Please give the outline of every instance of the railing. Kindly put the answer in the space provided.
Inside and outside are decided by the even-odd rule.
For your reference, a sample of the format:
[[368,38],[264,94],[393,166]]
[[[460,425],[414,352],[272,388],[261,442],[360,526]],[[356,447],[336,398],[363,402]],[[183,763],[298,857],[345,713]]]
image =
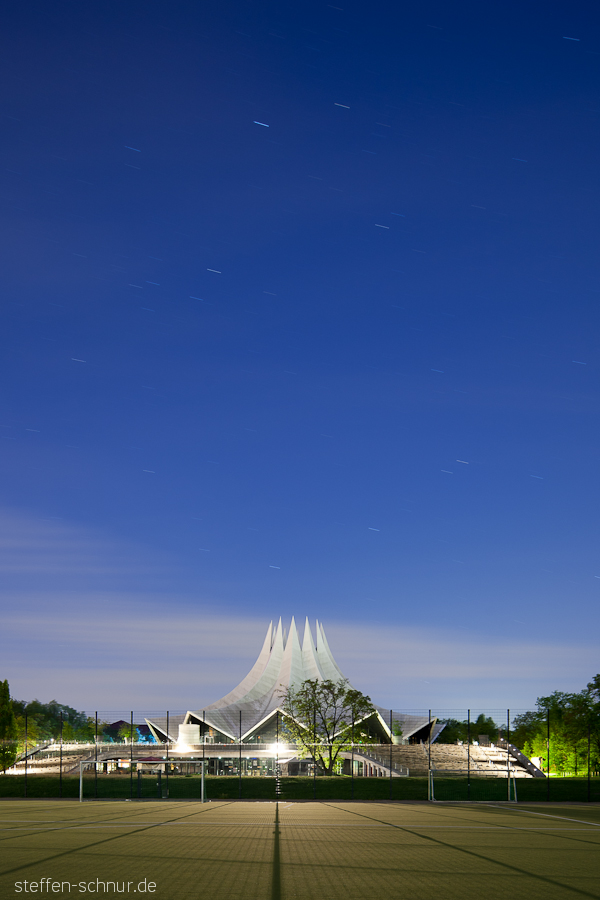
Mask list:
[[19,753],[15,761],[15,764],[22,761],[28,760],[38,753],[44,750],[49,746],[50,742],[47,742],[38,744]]
[[542,778],[546,777],[545,773],[540,770],[525,754],[514,745],[510,743],[507,744],[505,740],[500,740],[497,745],[506,750],[508,745],[508,752],[513,758],[517,760],[519,764],[529,772],[533,777]]
[[[354,754],[376,764],[377,765],[390,771],[390,761],[389,756],[382,756],[378,754],[372,753],[364,749],[364,745],[360,745],[354,747]],[[405,766],[392,761],[391,771],[403,776],[409,776],[409,768]]]

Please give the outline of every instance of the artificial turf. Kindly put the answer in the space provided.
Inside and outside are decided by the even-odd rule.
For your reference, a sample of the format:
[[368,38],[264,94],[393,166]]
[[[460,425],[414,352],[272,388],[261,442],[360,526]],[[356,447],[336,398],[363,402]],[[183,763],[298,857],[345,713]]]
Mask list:
[[532,900],[570,900],[574,898],[600,898],[600,810],[599,806],[478,804],[305,802],[202,803],[147,802],[139,805],[128,802],[86,803],[7,800],[0,804],[0,898],[29,893],[59,896],[149,894],[161,900],[192,900],[205,895],[237,900],[373,900],[383,897],[431,900],[440,896],[465,900],[504,900],[507,896]]

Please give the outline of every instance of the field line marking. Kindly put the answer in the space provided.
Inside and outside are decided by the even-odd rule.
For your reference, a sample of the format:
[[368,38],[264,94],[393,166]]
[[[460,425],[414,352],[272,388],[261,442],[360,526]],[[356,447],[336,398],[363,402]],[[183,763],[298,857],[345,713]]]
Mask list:
[[[13,869],[0,870],[0,877],[6,876],[43,863],[83,851],[86,851],[93,847],[121,839],[129,835],[123,835],[119,834],[108,837],[98,841],[92,842],[83,847],[80,847],[53,854],[42,859],[20,865],[12,868]],[[202,812],[208,812],[223,807],[219,806],[199,811]],[[179,818],[186,818],[192,815],[199,815],[198,811]],[[156,825],[146,826],[142,831],[157,827]],[[68,830],[68,828],[57,828],[52,830],[59,831]],[[133,833],[140,834],[141,830]],[[222,805],[230,805],[228,802]]]
[[[432,842],[446,848],[499,866],[508,870],[562,889],[584,897],[592,898],[592,900],[598,900],[599,895],[568,885],[504,862],[499,861],[474,851],[453,845],[429,835],[425,834],[420,834],[418,830],[400,825],[391,825],[393,827]],[[353,810],[348,810],[354,815],[361,816],[367,818],[373,818],[362,813],[358,813]]]
[[[109,814],[105,807],[100,813],[99,818],[95,819],[91,816],[86,814],[81,810],[81,820],[73,822],[73,819],[46,820],[47,824],[57,825],[56,829],[51,828],[48,830],[70,830],[84,826],[85,824],[92,823],[93,827],[101,827],[101,824],[106,821]],[[123,810],[123,816],[113,815],[113,819],[117,820],[126,816],[133,818],[138,816],[147,815],[147,810],[139,809],[137,813],[133,813],[130,806],[127,811]],[[198,813],[213,811],[216,809],[220,809],[225,805],[231,805],[217,800],[218,805],[212,806],[202,810],[198,811]],[[37,823],[43,823],[45,820],[27,820],[23,819],[18,821]],[[134,828],[138,824],[135,822],[131,822],[124,827]],[[146,823],[151,825],[167,824],[163,822],[156,823]],[[10,839],[10,835],[0,838],[0,840],[5,840]],[[10,819],[1,821],[12,821]]]
[[600,827],[600,823],[590,822],[589,821],[576,819],[565,816],[553,815],[549,813],[542,813],[523,808],[522,809],[510,807],[491,805],[493,804],[484,804],[487,806],[493,808],[507,810],[507,811],[533,815],[560,820],[583,824],[595,827]]
[[[88,824],[67,826],[69,830],[129,829],[155,827],[182,826],[190,828],[226,828],[230,827],[241,828],[272,828],[274,823],[240,822],[199,822],[195,823],[181,822],[169,822],[122,824]],[[478,831],[563,832],[568,831],[564,826],[502,825],[416,825],[406,826],[401,828],[413,827],[423,831],[427,830],[452,831]],[[292,822],[284,823],[280,821],[279,828],[343,829],[352,828],[385,828],[398,827],[385,822],[363,823],[354,823]],[[20,825],[14,828],[0,827],[0,832],[16,836],[24,832],[46,833],[48,831],[67,830],[55,828],[46,828],[42,825]],[[568,830],[579,832],[589,831],[594,832],[595,828],[579,827]],[[576,824],[580,824],[575,820],[568,820]]]

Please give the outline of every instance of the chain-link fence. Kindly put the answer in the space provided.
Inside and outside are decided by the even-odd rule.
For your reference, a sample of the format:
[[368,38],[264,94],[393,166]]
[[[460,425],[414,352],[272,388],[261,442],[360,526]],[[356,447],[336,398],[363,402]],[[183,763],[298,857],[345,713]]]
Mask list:
[[299,735],[279,709],[257,718],[256,711],[228,709],[226,718],[217,711],[96,711],[89,713],[59,712],[50,724],[27,714],[18,724],[17,739],[2,743],[3,776],[0,780],[0,796],[99,799],[307,799],[380,799],[600,801],[600,725],[588,714],[565,716],[560,710],[454,709],[386,710],[378,707],[375,713],[357,722],[345,722],[336,734],[327,734],[314,722]]

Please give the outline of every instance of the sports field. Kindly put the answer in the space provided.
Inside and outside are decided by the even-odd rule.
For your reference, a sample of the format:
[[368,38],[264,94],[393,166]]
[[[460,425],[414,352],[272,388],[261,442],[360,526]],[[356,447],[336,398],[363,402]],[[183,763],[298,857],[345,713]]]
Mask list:
[[410,803],[357,803],[219,802],[205,803],[133,802],[5,801],[0,804],[0,899],[33,892],[38,896],[121,896],[140,892],[164,900],[207,897],[228,900],[378,900],[385,897],[430,900],[434,898],[544,900],[600,897],[600,805],[525,806]]

